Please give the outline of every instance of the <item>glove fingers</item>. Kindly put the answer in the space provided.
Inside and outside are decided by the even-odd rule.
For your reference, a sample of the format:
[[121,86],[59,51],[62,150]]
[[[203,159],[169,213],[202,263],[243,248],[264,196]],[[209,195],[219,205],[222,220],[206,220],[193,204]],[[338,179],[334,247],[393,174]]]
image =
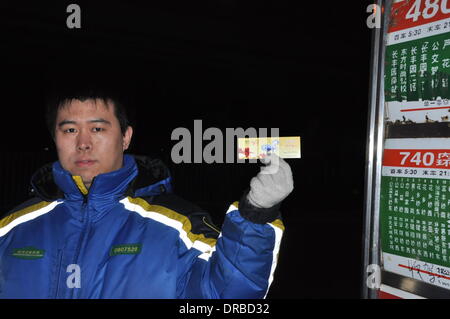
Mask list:
[[256,193],[254,192],[260,193],[264,191],[264,185],[263,181],[259,178],[259,176],[258,174],[255,178],[254,176],[250,182],[251,192]]
[[[293,180],[292,171],[290,167],[286,161],[281,158],[277,157],[272,157],[269,166],[262,167],[260,177],[265,176],[265,181],[269,184],[273,185],[276,190],[281,194],[290,193],[293,189]],[[276,166],[274,168],[271,166]]]
[[280,178],[283,179],[289,178],[292,174],[290,167],[287,163],[286,161],[279,157],[275,154],[271,154],[271,155],[265,158],[266,163],[269,163],[265,166],[261,167],[260,171],[262,174],[279,175],[281,177],[275,176],[276,179]]
[[289,195],[293,189],[293,178],[291,169],[287,162],[275,154],[272,154],[260,160],[265,165],[261,167],[260,171],[250,182],[250,191],[248,195],[250,202],[255,204],[260,207],[271,207],[281,201]]
[[286,192],[287,186],[283,186],[287,183],[283,179],[282,175],[278,182],[274,177],[279,175],[279,173],[275,174],[267,174],[269,175],[262,174],[258,174],[254,179],[256,180],[251,185],[260,197],[269,198],[274,198],[281,197]]
[[282,159],[275,154],[274,155],[273,153],[261,159],[261,162],[266,166],[262,166],[260,170],[260,173],[265,174],[275,174],[279,171],[280,162],[283,161]]
[[279,169],[280,173],[279,174],[275,174],[274,177],[276,183],[279,184],[287,185],[288,187],[292,187],[293,185],[293,176],[292,171],[289,165],[283,160],[280,164],[280,168]]

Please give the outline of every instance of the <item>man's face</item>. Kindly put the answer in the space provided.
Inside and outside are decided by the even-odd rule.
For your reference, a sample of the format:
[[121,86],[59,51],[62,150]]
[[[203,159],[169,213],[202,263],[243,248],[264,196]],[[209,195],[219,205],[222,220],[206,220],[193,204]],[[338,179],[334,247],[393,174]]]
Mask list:
[[128,127],[124,135],[122,134],[119,122],[114,113],[114,105],[110,103],[106,106],[103,100],[98,99],[96,100],[87,100],[83,102],[77,100],[73,100],[59,109],[56,119],[55,136],[55,141],[59,160],[63,168],[67,170],[73,175],[81,176],[82,180],[88,189],[91,185],[93,178],[99,174],[106,173],[116,170],[122,167],[123,161],[123,153],[128,147],[131,140],[132,132],[132,128]]

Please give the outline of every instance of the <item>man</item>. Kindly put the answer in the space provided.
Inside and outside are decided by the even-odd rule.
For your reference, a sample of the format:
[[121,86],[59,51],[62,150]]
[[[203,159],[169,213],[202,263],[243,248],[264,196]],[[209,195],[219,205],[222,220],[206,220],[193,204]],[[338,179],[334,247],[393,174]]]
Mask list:
[[168,169],[158,160],[125,154],[134,132],[129,125],[122,105],[112,97],[101,93],[90,92],[63,96],[50,104],[47,114],[49,127],[55,143],[59,161],[44,167],[33,175],[31,183],[35,197],[15,209],[0,221],[0,298],[262,298],[266,296],[275,270],[283,227],[279,217],[280,202],[293,190],[292,172],[284,160],[276,158],[279,163],[272,172],[273,160],[266,160],[266,165],[252,181],[248,192],[228,209],[221,231],[214,227],[206,212],[172,194]]

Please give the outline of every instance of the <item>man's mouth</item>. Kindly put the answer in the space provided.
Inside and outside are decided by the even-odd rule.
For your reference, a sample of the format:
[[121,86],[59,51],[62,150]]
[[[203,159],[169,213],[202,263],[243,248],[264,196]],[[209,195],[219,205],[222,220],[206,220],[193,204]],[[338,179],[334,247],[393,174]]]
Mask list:
[[88,167],[94,164],[97,161],[91,160],[77,160],[79,161],[75,161],[75,164],[79,167]]

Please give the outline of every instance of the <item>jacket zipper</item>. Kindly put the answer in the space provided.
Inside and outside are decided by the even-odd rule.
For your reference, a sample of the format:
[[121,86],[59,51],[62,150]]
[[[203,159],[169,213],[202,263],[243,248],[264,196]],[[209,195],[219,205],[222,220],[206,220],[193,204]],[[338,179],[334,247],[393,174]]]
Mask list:
[[[89,220],[87,210],[88,201],[87,199],[87,195],[84,195],[83,203],[82,205],[81,212],[83,217],[82,221],[83,225],[75,253],[73,261],[73,264],[78,264],[78,260],[86,235],[87,227]],[[79,289],[77,288],[70,288],[71,292],[70,295],[73,300],[75,293],[75,289]]]
[[[88,211],[88,194],[84,195],[83,193],[83,200],[81,212],[83,217],[82,224],[83,222],[83,227],[81,233],[73,261],[74,264],[78,264],[78,259],[84,243],[87,237],[87,233],[89,232],[90,221]],[[71,298],[73,299],[75,295],[75,290],[77,289],[81,289],[81,287],[79,288],[72,288],[71,291]],[[92,187],[95,181],[95,176],[90,186]],[[82,287],[83,283],[82,279],[83,277],[81,273],[81,285]]]

